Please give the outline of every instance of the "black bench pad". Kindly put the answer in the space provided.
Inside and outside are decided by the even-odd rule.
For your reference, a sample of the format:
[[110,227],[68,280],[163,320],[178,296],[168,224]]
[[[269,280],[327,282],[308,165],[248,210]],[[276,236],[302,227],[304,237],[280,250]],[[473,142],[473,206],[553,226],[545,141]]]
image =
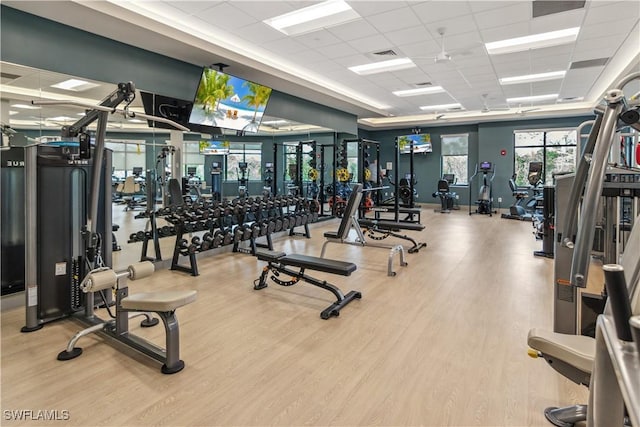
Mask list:
[[256,250],[255,254],[258,259],[263,261],[272,262],[278,261],[282,257],[286,256],[286,253],[282,252],[266,250]]
[[360,225],[367,227],[376,227],[383,230],[400,230],[421,231],[425,229],[424,225],[416,223],[398,222],[387,220],[372,220],[362,219],[358,221]]
[[283,264],[314,270],[321,271],[333,274],[348,276],[357,269],[357,266],[353,263],[317,257],[295,254],[291,254],[277,260]]
[[336,232],[325,232],[324,235],[325,238],[339,239],[340,237],[340,235]]
[[398,212],[401,213],[409,213],[418,214],[421,212],[421,208],[417,207],[418,208],[413,208],[399,207]]

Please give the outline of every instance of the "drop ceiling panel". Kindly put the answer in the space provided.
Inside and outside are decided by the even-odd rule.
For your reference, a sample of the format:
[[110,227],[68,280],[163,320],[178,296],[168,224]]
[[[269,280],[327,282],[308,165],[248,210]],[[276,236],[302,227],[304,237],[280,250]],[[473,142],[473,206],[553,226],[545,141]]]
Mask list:
[[474,18],[477,24],[478,28],[482,30],[492,28],[504,26],[505,22],[513,23],[522,22],[528,22],[531,17],[531,2],[521,2],[514,5],[502,7],[474,14]]
[[573,53],[575,54],[572,57],[572,62],[576,62],[609,57],[612,51],[608,48],[603,48],[601,49],[585,50]]
[[479,13],[487,10],[498,9],[505,7],[509,7],[511,5],[517,4],[519,1],[486,1],[480,0],[478,1],[472,0],[467,2],[473,13]]
[[491,28],[480,30],[481,35],[483,43],[493,42],[501,40],[525,36],[530,34],[529,29],[529,24],[518,23],[516,24],[510,24],[499,27]]
[[[248,1],[244,0],[242,1],[235,1],[232,3],[234,7],[246,14],[260,21],[278,16],[295,10],[292,5],[284,1]],[[171,2],[178,5],[183,2],[181,1]],[[208,3],[208,1],[197,2],[200,3]],[[308,7],[311,4],[307,4]]]
[[622,18],[623,20],[625,16],[633,16],[639,19],[640,15],[640,2],[634,0],[632,1],[618,3],[609,7],[590,8],[587,11],[586,17],[583,25],[588,26],[600,23],[609,22],[613,25],[617,25],[617,21]]
[[[578,53],[594,50],[609,52],[603,56],[607,57],[612,55],[620,44],[626,39],[626,35],[618,35],[616,35],[605,37],[601,37],[584,41],[580,40],[575,44],[575,52]],[[636,40],[636,45],[640,45],[640,40]]]
[[339,43],[331,45],[318,47],[317,46],[316,51],[325,56],[326,58],[331,59],[340,58],[344,57],[358,54],[359,52],[354,48],[348,44],[344,43]]
[[560,93],[560,98],[582,96],[590,90],[596,78],[599,76],[603,69],[602,67],[594,67],[590,68],[573,70],[569,70],[563,83]]
[[196,15],[203,11],[211,8],[223,3],[223,1],[214,0],[205,2],[201,1],[187,1],[171,2],[171,6],[181,10],[191,15]]
[[423,58],[427,56],[432,56],[440,51],[440,45],[436,41],[432,40],[425,40],[427,39],[421,41],[402,45],[398,45],[399,50],[407,56],[414,58]]
[[320,30],[305,34],[294,37],[297,42],[301,43],[306,46],[311,48],[315,48],[324,46],[333,45],[341,42],[342,41],[328,31],[324,30]]
[[393,10],[403,8],[407,6],[407,2],[403,1],[398,1],[393,0],[389,1],[351,1],[350,4],[351,7],[362,16],[372,16]]
[[289,37],[282,38],[284,39],[279,39],[266,45],[265,48],[273,52],[287,55],[288,54],[292,54],[308,49],[305,45],[299,42],[294,39]]
[[429,39],[431,38],[428,32],[423,25],[413,26],[414,27],[404,28],[396,31],[388,32],[384,33],[384,37],[390,42],[394,45],[398,46],[406,44],[410,44],[425,38]]
[[638,20],[637,16],[630,15],[628,16],[621,16],[617,22],[616,20],[616,25],[612,25],[607,22],[596,24],[587,25],[582,27],[578,36],[578,41],[583,41],[605,37],[618,34],[622,34],[624,35],[628,34],[633,26],[637,24]]
[[446,28],[445,37],[445,44],[447,36],[451,36],[461,34],[477,31],[477,27],[473,19],[472,15],[465,15],[452,19],[442,20],[435,23],[430,23],[425,25],[434,39],[440,39],[439,28]]
[[[389,49],[394,47],[383,35],[379,34],[377,35],[371,36],[360,39],[349,41],[349,45],[361,53],[367,53]],[[379,60],[385,60],[384,56],[381,56]],[[387,59],[391,59],[393,58],[385,58]]]
[[[366,56],[362,54],[358,54],[350,56],[338,58],[334,59],[335,62],[342,65],[346,68],[353,66],[371,63],[371,59]],[[350,71],[348,72],[354,75],[356,74]]]
[[417,4],[412,6],[413,11],[423,23],[428,24],[437,23],[441,21],[470,14],[471,10],[466,2],[459,1],[455,2],[445,1],[430,1]]
[[248,41],[252,43],[256,43],[260,44],[274,42],[272,41],[283,39],[286,37],[284,34],[261,22],[256,22],[247,26],[242,29],[241,37]]
[[348,41],[378,34],[378,30],[365,20],[361,19],[356,21],[342,25],[329,28],[327,30],[337,37],[344,41]]
[[231,30],[234,32],[241,28],[253,23],[258,22],[258,20],[250,16],[228,3],[226,2],[207,9],[198,13],[199,18],[221,28]]
[[372,16],[366,18],[366,20],[381,32],[390,32],[402,29],[408,27],[416,26],[421,24],[421,22],[415,15],[410,7],[406,7],[399,9],[397,9]]

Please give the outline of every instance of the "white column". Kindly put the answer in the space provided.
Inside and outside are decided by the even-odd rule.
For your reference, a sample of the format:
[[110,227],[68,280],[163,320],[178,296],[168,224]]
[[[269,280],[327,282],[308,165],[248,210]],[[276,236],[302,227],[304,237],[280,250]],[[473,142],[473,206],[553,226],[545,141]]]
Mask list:
[[176,150],[171,160],[171,177],[179,180],[183,177],[182,157],[184,142],[183,137],[184,135],[182,131],[174,130],[170,130],[170,144],[175,147]]

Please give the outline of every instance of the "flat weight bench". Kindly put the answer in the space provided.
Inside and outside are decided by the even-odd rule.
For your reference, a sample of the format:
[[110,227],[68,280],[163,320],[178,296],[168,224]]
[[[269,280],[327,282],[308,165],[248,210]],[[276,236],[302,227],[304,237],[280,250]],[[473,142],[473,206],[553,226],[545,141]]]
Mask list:
[[[152,263],[145,261],[130,266],[125,272],[117,273],[110,269],[104,268],[92,271],[82,282],[80,286],[83,291],[89,295],[116,287],[115,319],[104,321],[93,314],[93,298],[88,298],[87,308],[90,312],[77,319],[91,326],[74,335],[68,344],[66,349],[58,354],[58,360],[69,360],[82,355],[82,348],[74,346],[79,339],[94,332],[99,332],[108,337],[119,341],[163,363],[161,371],[166,374],[172,374],[180,371],[184,368],[184,364],[179,355],[179,330],[178,323],[175,313],[176,309],[195,301],[197,292],[195,290],[150,292],[128,295],[128,287],[125,282],[127,278],[134,280],[149,276],[155,271]],[[130,333],[128,327],[129,319],[136,316],[145,315],[147,319],[140,324],[144,327],[149,327],[157,324],[158,320],[149,316],[147,312],[155,312],[163,322],[165,329],[166,344],[164,349],[137,336]],[[138,313],[130,316],[130,312]]]
[[[352,263],[310,256],[294,254],[288,255],[282,252],[259,250],[255,252],[258,260],[267,262],[260,277],[254,281],[254,289],[259,290],[267,287],[267,278],[270,271],[274,273],[269,277],[277,284],[283,286],[292,286],[302,280],[313,285],[329,291],[334,294],[338,300],[321,312],[321,319],[327,319],[333,316],[339,316],[340,310],[354,299],[362,297],[361,292],[351,291],[344,295],[340,289],[330,283],[308,276],[304,270],[313,270],[345,276],[350,276],[358,267]],[[288,274],[292,278],[286,281],[279,278],[279,273]],[[288,266],[300,268],[297,272]]]

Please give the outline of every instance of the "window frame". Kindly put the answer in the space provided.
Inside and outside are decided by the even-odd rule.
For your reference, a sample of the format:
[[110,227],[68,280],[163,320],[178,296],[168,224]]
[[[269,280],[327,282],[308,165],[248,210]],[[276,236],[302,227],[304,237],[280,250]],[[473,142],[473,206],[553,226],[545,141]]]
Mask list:
[[[577,128],[573,127],[563,127],[559,128],[525,129],[517,129],[513,131],[513,145],[512,174],[516,174],[516,185],[523,186],[529,185],[529,182],[518,180],[516,162],[518,149],[538,149],[542,150],[542,157],[543,169],[542,173],[543,181],[543,185],[547,183],[548,156],[548,152],[555,151],[559,149],[573,148],[574,152],[573,171],[575,171],[579,154],[577,151],[579,147],[578,141]],[[561,132],[574,133],[574,144],[553,144],[548,142],[548,133]],[[538,133],[542,134],[542,144],[516,145],[516,139],[518,133]]]
[[[440,178],[446,173],[451,173],[451,171],[445,171],[445,157],[455,157],[464,156],[466,159],[466,176],[464,181],[461,181],[459,176],[456,173],[456,183],[453,185],[463,187],[470,185],[469,184],[469,133],[457,133],[453,134],[443,134],[440,136],[441,146],[441,157],[440,161],[441,171]],[[444,154],[445,139],[453,137],[462,137],[466,138],[466,153]]]

